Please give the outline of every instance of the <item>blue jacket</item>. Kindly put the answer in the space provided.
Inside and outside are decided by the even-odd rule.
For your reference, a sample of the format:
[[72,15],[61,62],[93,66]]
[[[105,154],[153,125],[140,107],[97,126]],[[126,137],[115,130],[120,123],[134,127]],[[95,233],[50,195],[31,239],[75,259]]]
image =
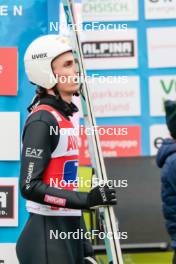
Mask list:
[[170,139],[165,139],[161,147],[158,152],[156,159],[157,164],[160,169],[161,167],[161,193],[163,205],[162,204],[163,212],[166,222],[166,227],[170,236],[171,236],[171,241],[172,239],[171,246],[176,249],[176,140]]

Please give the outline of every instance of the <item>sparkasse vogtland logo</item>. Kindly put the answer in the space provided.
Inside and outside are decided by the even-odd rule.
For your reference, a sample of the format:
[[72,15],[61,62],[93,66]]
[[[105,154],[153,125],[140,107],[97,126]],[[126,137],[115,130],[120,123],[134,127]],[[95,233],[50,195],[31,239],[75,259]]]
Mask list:
[[14,186],[12,185],[6,186],[0,185],[0,219],[3,219],[8,218],[13,219],[14,217]]
[[134,41],[132,40],[118,40],[116,41],[92,41],[84,42],[82,43],[82,47],[84,58],[88,59],[91,58],[117,58],[130,57],[134,57]]

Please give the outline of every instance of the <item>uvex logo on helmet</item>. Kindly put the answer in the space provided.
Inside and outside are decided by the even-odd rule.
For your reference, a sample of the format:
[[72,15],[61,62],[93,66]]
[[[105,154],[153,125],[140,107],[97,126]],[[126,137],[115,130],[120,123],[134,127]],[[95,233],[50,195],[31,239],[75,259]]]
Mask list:
[[47,53],[41,53],[39,54],[32,54],[32,59],[36,59],[43,58],[47,57]]

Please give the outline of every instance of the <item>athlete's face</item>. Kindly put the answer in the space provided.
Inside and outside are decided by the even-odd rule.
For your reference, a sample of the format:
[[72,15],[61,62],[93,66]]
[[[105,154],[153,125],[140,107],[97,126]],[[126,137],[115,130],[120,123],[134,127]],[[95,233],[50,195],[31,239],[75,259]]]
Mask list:
[[72,52],[67,52],[57,57],[52,63],[52,67],[53,71],[56,76],[57,80],[57,84],[56,86],[58,90],[61,94],[68,94],[72,95],[74,93],[79,90],[78,79],[78,74],[76,68],[76,66]]

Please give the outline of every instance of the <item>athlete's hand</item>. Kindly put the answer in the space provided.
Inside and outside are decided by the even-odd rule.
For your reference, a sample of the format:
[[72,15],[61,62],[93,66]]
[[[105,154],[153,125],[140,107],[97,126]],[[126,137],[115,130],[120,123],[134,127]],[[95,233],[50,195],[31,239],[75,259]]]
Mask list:
[[87,264],[98,264],[98,263],[94,257],[85,257],[84,259],[84,263]]
[[87,203],[89,208],[105,206],[118,204],[117,203],[117,201],[115,189],[113,187],[109,187],[106,183],[104,186],[97,186],[91,190],[88,194]]

